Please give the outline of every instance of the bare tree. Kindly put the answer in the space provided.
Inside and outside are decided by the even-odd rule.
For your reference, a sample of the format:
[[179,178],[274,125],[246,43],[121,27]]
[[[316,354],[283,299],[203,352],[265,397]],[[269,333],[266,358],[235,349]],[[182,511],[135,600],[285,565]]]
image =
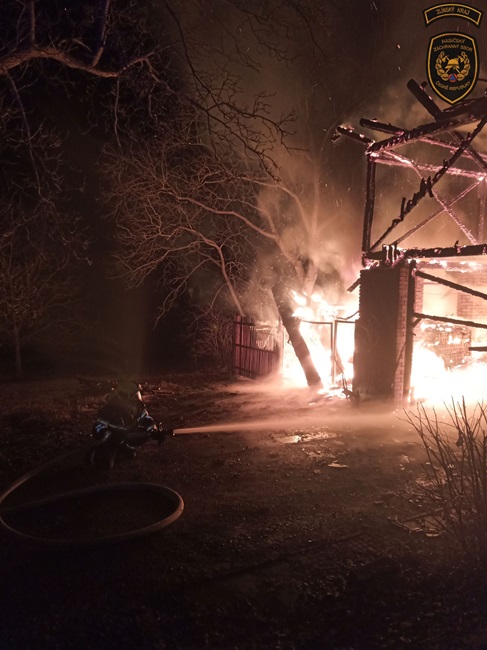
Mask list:
[[311,296],[319,271],[318,245],[323,236],[320,167],[303,151],[293,151],[288,145],[294,123],[294,113],[272,105],[272,97],[257,85],[253,91],[243,89],[262,72],[258,52],[287,65],[295,52],[299,34],[307,36],[308,47],[314,45],[305,2],[299,11],[294,3],[269,1],[262,3],[226,3],[226,11],[217,10],[216,18],[227,27],[216,31],[221,40],[193,32],[190,18],[182,18],[165,2],[177,39],[175,54],[184,80],[176,98],[173,121],[155,122],[153,136],[141,142],[137,135],[128,131],[106,150],[105,169],[108,178],[106,190],[111,212],[116,221],[119,248],[116,258],[119,273],[135,286],[154,273],[161,274],[161,315],[202,269],[212,267],[221,279],[213,282],[211,304],[224,294],[238,314],[255,314],[255,302],[250,299],[249,287],[258,292],[260,301],[274,306],[274,317],[279,312],[310,385],[321,383],[291,306],[290,288]]
[[[286,66],[302,50],[319,52],[313,29],[324,27],[328,16],[311,0],[297,4],[291,0],[209,2],[205,0],[113,3],[109,0],[90,0],[85,3],[39,3],[32,0],[6,0],[0,9],[0,18],[7,27],[0,53],[0,78],[4,99],[2,128],[14,134],[9,151],[15,163],[28,159],[33,185],[41,195],[46,176],[35,147],[36,135],[44,126],[42,110],[37,116],[39,82],[55,95],[83,92],[99,121],[111,128],[117,148],[110,150],[112,211],[117,217],[120,244],[119,267],[132,283],[140,282],[156,269],[161,269],[164,286],[163,311],[202,267],[215,269],[214,296],[225,289],[239,314],[245,310],[245,288],[252,279],[253,267],[263,250],[275,261],[269,265],[277,276],[263,291],[273,301],[272,286],[291,272],[288,284],[309,293],[317,275],[316,262],[305,242],[316,241],[315,217],[299,208],[304,196],[282,180],[279,158],[286,154],[294,113],[272,103],[267,84],[259,82],[264,58]],[[304,223],[305,229],[290,225],[288,205]],[[261,201],[262,196],[279,195],[275,207]],[[289,327],[290,340],[298,342],[298,328]],[[310,368],[308,383],[318,383],[318,375]],[[278,308],[287,299],[284,291],[279,291]]]
[[193,11],[180,12],[181,3],[163,2],[166,29],[174,38],[172,69],[176,69],[182,80],[177,89],[171,119],[153,103],[154,132],[140,147],[140,139],[128,131],[117,140],[118,148],[107,151],[108,191],[112,213],[118,223],[118,270],[132,284],[138,284],[155,271],[162,275],[162,313],[172,301],[205,266],[219,271],[220,282],[213,282],[213,296],[222,296],[222,287],[237,313],[253,313],[256,304],[249,304],[249,287],[257,288],[262,302],[274,305],[274,313],[279,312],[310,385],[321,383],[293,313],[289,291],[292,287],[310,298],[319,273],[318,246],[324,235],[320,170],[303,151],[293,151],[298,159],[289,166],[296,174],[286,174],[283,159],[290,160],[295,114],[272,100],[274,80],[261,81],[264,60],[286,68],[299,53],[323,55],[313,31],[328,24],[328,2],[317,8],[316,3],[283,1],[207,3],[203,1],[190,3]]
[[12,201],[8,204],[4,203],[0,207],[2,215],[0,238],[0,272],[2,279],[0,286],[0,335],[2,343],[12,348],[14,352],[16,377],[20,378],[23,373],[23,349],[27,344],[48,338],[60,348],[67,341],[72,342],[79,330],[79,324],[74,327],[79,318],[79,295],[73,258],[77,246],[81,243],[79,233],[68,228],[65,220],[56,213],[52,203],[40,203],[35,210],[27,214],[20,204]]
[[[136,2],[114,3],[109,0],[89,0],[83,3],[41,2],[34,0],[4,0],[0,5],[0,22],[2,26],[2,41],[0,46],[0,130],[4,135],[3,148],[2,183],[4,191],[10,196],[12,187],[21,186],[24,195],[31,190],[33,195],[50,195],[45,185],[51,171],[46,165],[47,160],[42,133],[64,139],[68,127],[84,113],[84,126],[87,126],[86,113],[97,114],[97,121],[103,122],[103,103],[110,108],[110,128],[116,131],[119,105],[126,85],[133,87],[135,78],[142,84],[153,78],[152,57],[156,57],[156,45],[147,38],[150,14]],[[76,111],[76,117],[69,114]]]
[[118,272],[134,285],[138,284],[151,274],[159,272],[163,277],[162,314],[204,267],[208,265],[219,271],[220,282],[213,284],[213,299],[223,288],[237,313],[256,314],[255,306],[250,299],[250,288],[258,286],[262,298],[279,312],[310,385],[320,381],[309,356],[307,347],[299,333],[299,322],[293,316],[290,288],[311,297],[322,266],[321,253],[329,224],[320,212],[322,204],[320,169],[305,153],[295,154],[294,172],[278,179],[249,164],[247,158],[223,160],[201,145],[191,146],[184,142],[176,143],[172,132],[170,144],[157,141],[142,148],[132,140],[125,147],[107,152],[107,169],[111,180],[107,185],[112,212],[117,221],[119,249],[116,255]]
[[[15,348],[17,376],[22,373],[22,351],[28,341],[57,337],[59,345],[66,334],[73,331],[73,319],[78,289],[76,263],[72,252],[85,238],[79,231],[80,220],[71,217],[79,212],[75,198],[86,193],[85,181],[86,169],[81,175],[66,164],[68,158],[77,165],[77,154],[71,143],[80,144],[82,138],[74,139],[70,130],[80,132],[98,123],[97,139],[116,134],[130,113],[119,109],[127,97],[152,83],[164,89],[164,78],[155,78],[152,61],[157,59],[157,44],[149,38],[150,12],[138,2],[113,3],[109,0],[91,0],[81,3],[27,0],[4,0],[0,5],[0,22],[2,29],[0,48],[0,135],[2,139],[2,163],[0,170],[1,225],[0,229],[1,307],[0,325],[2,340]],[[138,97],[142,103],[148,98],[140,92]],[[88,164],[93,168],[97,163],[93,157]]]

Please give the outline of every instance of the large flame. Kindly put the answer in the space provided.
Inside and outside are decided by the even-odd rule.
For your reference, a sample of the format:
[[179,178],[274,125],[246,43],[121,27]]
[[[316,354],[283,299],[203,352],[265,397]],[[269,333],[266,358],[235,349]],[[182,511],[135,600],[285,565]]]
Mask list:
[[[472,403],[482,401],[485,396],[485,380],[487,376],[487,364],[482,358],[478,359],[469,352],[469,346],[464,334],[453,327],[422,322],[416,329],[411,378],[410,402],[419,401],[438,406],[464,399]],[[330,304],[318,291],[309,298],[294,291],[293,296],[295,306],[294,317],[301,319],[300,332],[306,342],[316,369],[322,381],[324,391],[328,392],[334,389],[352,388],[353,379],[354,327],[357,304],[351,304],[346,306]],[[283,377],[287,384],[306,387],[306,377],[290,342],[286,342],[284,347],[283,364]]]
[[[422,320],[414,329],[414,340],[411,381],[411,401],[421,401],[435,406],[439,406],[463,400],[469,404],[485,400],[485,382],[487,374],[486,354],[481,349],[476,351],[470,348],[481,348],[486,345],[486,330],[481,327],[469,327],[468,322],[473,320],[481,324],[485,319],[485,302],[480,297],[475,298],[438,284],[425,282],[421,298],[423,305],[423,312],[439,316],[443,321]],[[485,292],[485,265],[469,261],[457,262],[453,266],[446,260],[434,260],[435,275],[458,282],[462,285],[468,284],[480,292]],[[457,323],[448,322],[449,317]],[[457,276],[448,274],[455,271]]]
[[457,346],[460,342],[457,337],[451,336],[447,343],[446,352],[441,353],[422,339],[414,345],[412,367],[410,401],[419,401],[439,406],[456,402],[476,403],[485,400],[485,383],[487,375],[487,365],[483,360],[475,358],[468,353],[455,364],[448,364],[448,346]]
[[[294,317],[301,319],[300,332],[306,342],[316,369],[320,377],[325,391],[338,387],[344,388],[351,384],[353,377],[354,322],[350,316],[357,311],[357,305],[332,305],[317,291],[309,297],[296,292],[292,293],[295,305]],[[286,343],[284,348],[283,363],[283,376],[286,381],[295,386],[306,386],[306,377],[290,343]]]

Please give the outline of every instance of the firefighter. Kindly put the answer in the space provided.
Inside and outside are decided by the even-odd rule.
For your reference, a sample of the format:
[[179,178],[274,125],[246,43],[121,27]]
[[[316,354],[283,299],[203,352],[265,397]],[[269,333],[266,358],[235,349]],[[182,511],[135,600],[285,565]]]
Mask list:
[[92,435],[100,443],[88,452],[87,461],[90,465],[113,467],[117,457],[134,457],[137,448],[149,440],[154,439],[161,442],[166,435],[172,435],[172,430],[159,428],[148,412],[141,395],[139,383],[132,380],[123,380],[118,383],[113,391],[109,394],[105,403],[99,411],[97,420],[93,427]]

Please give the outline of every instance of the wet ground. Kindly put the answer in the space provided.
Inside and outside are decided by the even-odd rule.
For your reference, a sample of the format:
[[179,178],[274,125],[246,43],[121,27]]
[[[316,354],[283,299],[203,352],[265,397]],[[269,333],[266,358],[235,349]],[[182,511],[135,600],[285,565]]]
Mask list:
[[[201,375],[152,378],[145,386],[146,402],[155,418],[176,429],[177,434],[160,445],[153,441],[141,447],[135,459],[124,459],[111,470],[94,470],[75,456],[51,468],[19,490],[10,500],[24,501],[81,487],[126,482],[167,486],[181,495],[185,510],[171,525],[152,534],[114,544],[47,546],[23,540],[1,529],[0,610],[4,621],[0,629],[0,648],[254,649],[403,648],[487,648],[486,595],[482,578],[459,567],[459,557],[447,535],[438,531],[420,487],[426,459],[418,437],[402,413],[369,408],[355,409],[337,394],[320,399],[304,390],[285,390],[245,381],[235,383]],[[89,431],[106,386],[98,380],[4,384],[0,466],[1,489],[46,460],[89,441]],[[154,492],[139,489],[86,498],[4,518],[30,535],[75,539],[130,531],[167,516],[167,504]]]

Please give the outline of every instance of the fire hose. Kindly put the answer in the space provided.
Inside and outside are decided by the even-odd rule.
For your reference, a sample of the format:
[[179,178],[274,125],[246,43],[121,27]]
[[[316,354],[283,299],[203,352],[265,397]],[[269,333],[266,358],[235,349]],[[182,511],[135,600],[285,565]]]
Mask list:
[[[180,517],[184,508],[184,503],[182,498],[177,492],[163,485],[149,483],[125,482],[93,486],[62,493],[42,499],[19,505],[2,508],[2,504],[8,496],[32,478],[53,466],[79,454],[87,454],[101,443],[91,443],[63,454],[40,465],[22,476],[0,493],[0,526],[17,537],[27,541],[59,546],[109,544],[129,540],[153,533],[167,527]],[[11,525],[4,519],[6,515],[37,508],[50,504],[97,493],[117,491],[147,491],[165,499],[171,506],[171,514],[148,525],[132,529],[122,533],[85,538],[58,538],[38,536],[24,532]]]

